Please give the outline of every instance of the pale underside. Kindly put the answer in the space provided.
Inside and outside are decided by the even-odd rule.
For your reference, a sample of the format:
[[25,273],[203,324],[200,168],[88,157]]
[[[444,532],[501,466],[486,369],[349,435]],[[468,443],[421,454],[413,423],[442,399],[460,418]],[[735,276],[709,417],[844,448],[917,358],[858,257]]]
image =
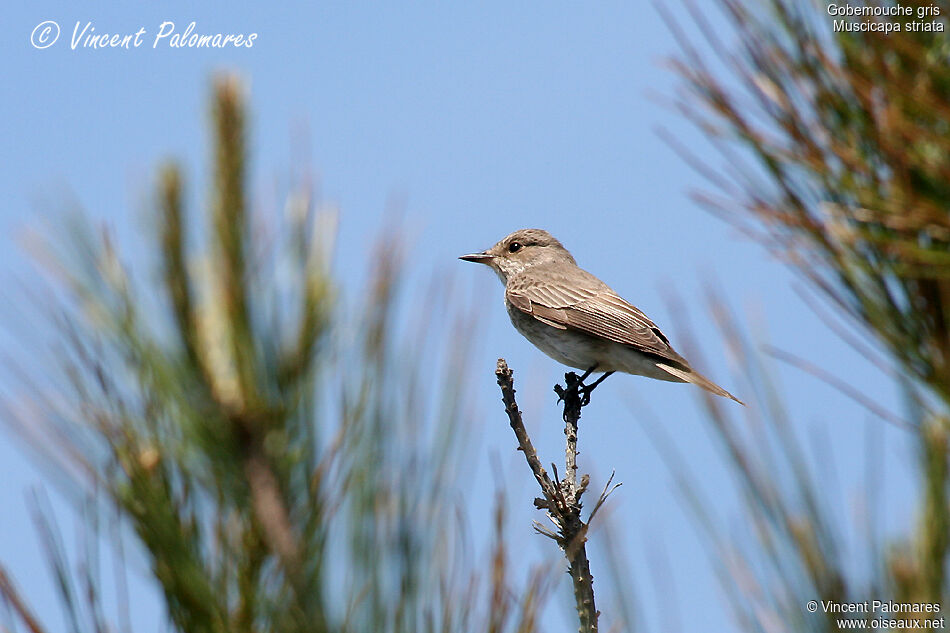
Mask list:
[[561,363],[585,371],[593,368],[600,372],[618,371],[666,381],[694,383],[712,393],[741,402],[729,393],[691,368],[688,362],[674,350],[658,327],[641,311],[621,297],[596,277],[575,266],[569,268],[540,265],[525,274],[513,276],[507,280],[505,297],[508,313],[517,330],[546,354]]
[[626,301],[596,277],[577,267],[568,271],[540,265],[528,275],[518,275],[509,279],[506,285],[506,305],[513,324],[519,332],[549,356],[566,365],[585,371],[596,365],[598,371],[618,371],[680,382],[684,380],[658,367],[658,361],[689,371],[689,363],[674,350],[657,326],[637,308]]

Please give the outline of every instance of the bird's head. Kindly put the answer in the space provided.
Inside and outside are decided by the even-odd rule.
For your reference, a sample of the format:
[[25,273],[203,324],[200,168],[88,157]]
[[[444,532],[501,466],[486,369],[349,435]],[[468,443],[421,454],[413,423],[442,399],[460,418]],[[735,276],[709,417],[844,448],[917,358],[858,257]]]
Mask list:
[[576,264],[575,260],[559,241],[546,231],[539,229],[521,229],[510,234],[485,251],[461,256],[462,260],[486,264],[496,272],[503,282],[507,282],[508,278],[534,266],[552,262],[564,262]]

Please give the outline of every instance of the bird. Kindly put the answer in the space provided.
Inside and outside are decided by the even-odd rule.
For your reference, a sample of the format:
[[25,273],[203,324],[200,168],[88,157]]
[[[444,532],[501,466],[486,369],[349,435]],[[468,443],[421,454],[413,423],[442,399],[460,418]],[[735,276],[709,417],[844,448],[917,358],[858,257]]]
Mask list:
[[595,382],[584,387],[586,401],[595,387],[616,371],[665,381],[692,383],[713,394],[744,403],[724,389],[694,370],[686,359],[674,350],[667,337],[647,316],[597,277],[578,266],[575,259],[563,244],[543,229],[521,229],[510,234],[485,251],[459,256],[460,260],[485,264],[495,272],[505,286],[505,306],[514,328],[545,354],[560,363],[585,372],[581,379],[581,385],[593,372],[604,372]]

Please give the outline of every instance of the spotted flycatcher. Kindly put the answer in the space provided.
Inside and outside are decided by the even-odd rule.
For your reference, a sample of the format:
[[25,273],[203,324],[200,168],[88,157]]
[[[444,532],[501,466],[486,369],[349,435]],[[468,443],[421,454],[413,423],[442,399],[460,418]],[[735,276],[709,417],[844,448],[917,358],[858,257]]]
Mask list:
[[462,260],[483,263],[493,269],[505,285],[505,303],[510,319],[517,330],[543,352],[560,363],[585,371],[582,381],[594,371],[605,373],[597,381],[585,389],[587,393],[608,376],[617,371],[673,382],[691,382],[714,394],[742,402],[691,368],[687,360],[675,351],[664,334],[643,312],[625,300],[599,279],[578,266],[574,258],[559,241],[542,229],[522,229],[507,236],[487,251],[461,256]]

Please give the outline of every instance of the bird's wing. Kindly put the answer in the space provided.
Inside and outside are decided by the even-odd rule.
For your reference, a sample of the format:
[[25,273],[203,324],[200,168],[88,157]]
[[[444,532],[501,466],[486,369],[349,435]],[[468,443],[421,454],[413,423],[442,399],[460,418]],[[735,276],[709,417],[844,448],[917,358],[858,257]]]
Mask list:
[[[656,355],[690,368],[685,359],[672,349],[667,339],[660,330],[644,313],[621,297],[600,280],[580,268],[568,275],[541,275],[521,276],[510,279],[506,287],[506,299],[517,309],[553,327],[577,330],[590,335],[633,347],[640,351]],[[538,277],[546,278],[544,282],[539,282]]]

